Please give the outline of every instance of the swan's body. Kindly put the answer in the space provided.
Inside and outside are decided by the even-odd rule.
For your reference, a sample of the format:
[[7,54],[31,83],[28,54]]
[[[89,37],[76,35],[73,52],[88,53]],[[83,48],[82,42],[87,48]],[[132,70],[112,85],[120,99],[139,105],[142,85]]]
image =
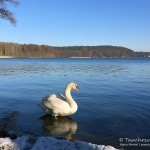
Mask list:
[[51,115],[56,117],[57,116],[66,116],[71,115],[75,113],[77,111],[78,107],[76,103],[73,99],[71,95],[71,93],[70,93],[72,88],[76,90],[78,93],[78,87],[74,82],[73,84],[72,82],[68,84],[65,90],[65,93],[66,99],[63,95],[59,94],[52,94],[47,96],[42,99],[42,109],[46,111],[46,113],[51,114]]

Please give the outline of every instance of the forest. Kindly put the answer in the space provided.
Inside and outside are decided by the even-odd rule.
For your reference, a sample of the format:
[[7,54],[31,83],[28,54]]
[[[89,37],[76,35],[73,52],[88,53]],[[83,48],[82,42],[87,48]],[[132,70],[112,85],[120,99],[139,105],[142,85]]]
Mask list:
[[110,58],[110,57],[115,58],[119,58],[142,57],[150,57],[150,52],[135,52],[132,50],[124,47],[118,46],[103,45],[101,46],[71,46],[57,47],[45,45],[29,44],[22,44],[14,43],[0,42],[0,56],[10,56],[20,58],[30,58],[34,57],[41,58],[62,58],[77,57],[81,57],[100,58]]

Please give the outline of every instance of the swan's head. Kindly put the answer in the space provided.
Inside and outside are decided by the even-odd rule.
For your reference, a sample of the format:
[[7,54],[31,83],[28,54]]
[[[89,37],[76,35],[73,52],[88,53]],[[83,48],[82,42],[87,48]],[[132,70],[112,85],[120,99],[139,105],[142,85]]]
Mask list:
[[72,82],[70,83],[69,83],[67,87],[69,86],[74,89],[77,93],[79,93],[79,89],[77,85],[78,84],[76,84]]
[[77,85],[76,86],[74,89],[75,89],[77,93],[79,93],[79,89]]

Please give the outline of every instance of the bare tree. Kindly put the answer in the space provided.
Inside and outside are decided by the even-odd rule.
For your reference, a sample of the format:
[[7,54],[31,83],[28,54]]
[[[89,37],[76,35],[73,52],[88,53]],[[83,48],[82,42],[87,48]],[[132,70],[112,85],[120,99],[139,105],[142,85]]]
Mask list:
[[16,8],[19,4],[19,1],[17,0],[0,0],[0,18],[7,20],[8,20],[13,24],[15,25],[16,23],[16,19],[14,18],[14,14],[9,10],[7,9],[8,3],[10,3],[14,5]]

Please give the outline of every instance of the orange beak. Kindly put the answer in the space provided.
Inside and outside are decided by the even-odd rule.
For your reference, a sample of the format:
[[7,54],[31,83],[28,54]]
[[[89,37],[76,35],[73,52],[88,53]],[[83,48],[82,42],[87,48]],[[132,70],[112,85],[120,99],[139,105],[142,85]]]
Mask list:
[[77,93],[79,93],[79,89],[77,85],[75,89]]

